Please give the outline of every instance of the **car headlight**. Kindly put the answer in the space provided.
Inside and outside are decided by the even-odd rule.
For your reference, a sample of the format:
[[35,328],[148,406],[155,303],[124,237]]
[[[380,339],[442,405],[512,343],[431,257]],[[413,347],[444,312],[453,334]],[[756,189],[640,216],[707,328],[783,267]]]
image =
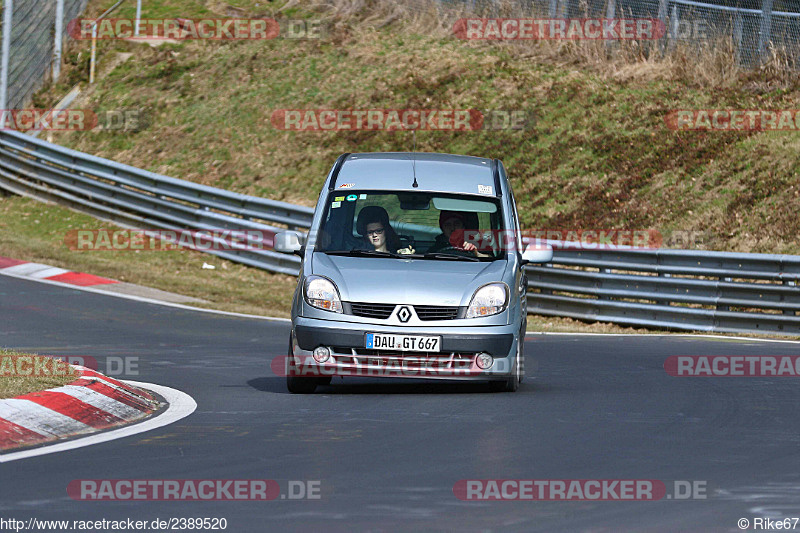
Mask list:
[[466,318],[473,318],[489,316],[500,313],[506,308],[508,297],[506,286],[500,283],[494,283],[482,287],[477,290],[473,296],[466,314]]
[[305,282],[305,298],[308,304],[313,307],[333,312],[340,313],[344,312],[342,306],[337,289],[331,281],[325,278],[317,276],[309,276]]

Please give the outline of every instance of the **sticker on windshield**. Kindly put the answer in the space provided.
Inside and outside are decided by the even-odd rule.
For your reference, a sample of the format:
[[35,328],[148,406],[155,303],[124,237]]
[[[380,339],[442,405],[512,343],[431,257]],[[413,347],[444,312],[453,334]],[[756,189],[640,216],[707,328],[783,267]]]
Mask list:
[[344,201],[345,197],[343,196],[339,196],[334,198],[334,201],[339,202]]
[[348,202],[355,201],[357,200],[357,195],[353,194],[352,195],[348,195],[346,199],[347,199]]
[[353,183],[345,183],[341,185],[338,187],[344,189],[349,188],[353,188],[355,184]]
[[367,199],[367,194],[360,194],[358,198],[362,200]]
[[341,207],[341,202],[339,201],[335,201],[331,203],[331,207],[333,208],[337,208]]
[[490,195],[493,194],[492,191],[492,186],[482,185],[478,185],[478,190],[479,194],[486,194]]

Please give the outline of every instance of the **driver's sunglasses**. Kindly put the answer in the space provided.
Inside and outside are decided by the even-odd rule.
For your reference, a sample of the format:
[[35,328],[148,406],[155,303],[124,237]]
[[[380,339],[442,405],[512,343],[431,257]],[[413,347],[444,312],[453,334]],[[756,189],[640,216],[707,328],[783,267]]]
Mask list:
[[385,230],[383,229],[379,229],[375,230],[369,230],[366,232],[368,236],[370,236],[375,235],[375,236],[383,234]]

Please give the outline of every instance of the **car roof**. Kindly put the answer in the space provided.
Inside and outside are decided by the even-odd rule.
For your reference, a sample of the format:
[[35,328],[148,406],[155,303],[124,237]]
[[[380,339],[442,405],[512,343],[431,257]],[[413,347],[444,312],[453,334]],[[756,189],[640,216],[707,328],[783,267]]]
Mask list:
[[[337,174],[334,170],[334,189],[390,190],[427,191],[478,194],[489,196],[499,195],[498,185],[495,181],[494,171],[495,167],[492,159],[469,156],[436,153],[383,152],[385,153],[355,153],[346,155]],[[415,176],[418,187],[413,186]]]

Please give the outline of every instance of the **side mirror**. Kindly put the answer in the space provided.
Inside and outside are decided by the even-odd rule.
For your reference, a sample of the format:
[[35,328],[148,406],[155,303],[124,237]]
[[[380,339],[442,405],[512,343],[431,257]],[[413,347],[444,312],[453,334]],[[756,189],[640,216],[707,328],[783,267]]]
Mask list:
[[524,265],[530,263],[548,263],[552,261],[553,257],[553,250],[552,246],[544,244],[545,245],[539,245],[529,244],[522,255],[522,264]]
[[284,231],[276,234],[274,238],[274,248],[276,252],[301,255],[302,246],[299,234],[293,231]]

